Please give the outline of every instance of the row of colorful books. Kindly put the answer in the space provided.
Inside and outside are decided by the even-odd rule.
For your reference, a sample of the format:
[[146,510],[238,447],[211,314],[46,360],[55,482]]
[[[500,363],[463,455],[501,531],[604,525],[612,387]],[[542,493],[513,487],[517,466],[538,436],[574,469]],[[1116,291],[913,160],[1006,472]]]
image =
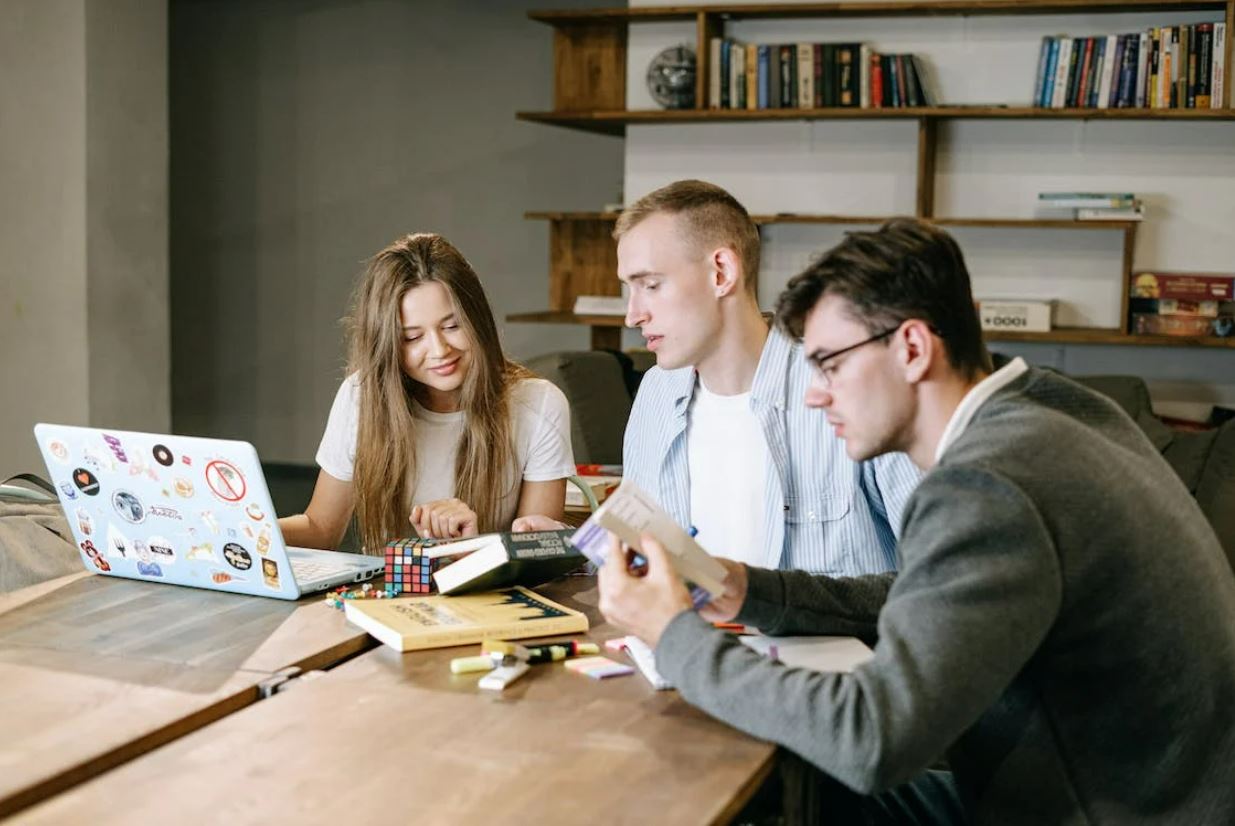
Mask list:
[[1143,272],[1135,275],[1129,304],[1130,328],[1132,333],[1191,337],[1230,336],[1235,330],[1235,275],[1168,272]]
[[713,38],[710,42],[708,105],[710,109],[845,108],[895,108],[939,105],[922,58],[911,54],[879,54],[863,43],[745,44],[726,38]]
[[1035,79],[1034,106],[1041,108],[1131,108],[1191,109],[1224,108],[1225,82],[1226,25],[1220,22],[1152,28],[1144,32],[1091,37],[1044,36]]
[[1134,193],[1088,192],[1043,192],[1038,195],[1038,206],[1045,209],[1047,214],[1059,211],[1076,220],[1087,221],[1141,221],[1144,217],[1144,208],[1142,202]]

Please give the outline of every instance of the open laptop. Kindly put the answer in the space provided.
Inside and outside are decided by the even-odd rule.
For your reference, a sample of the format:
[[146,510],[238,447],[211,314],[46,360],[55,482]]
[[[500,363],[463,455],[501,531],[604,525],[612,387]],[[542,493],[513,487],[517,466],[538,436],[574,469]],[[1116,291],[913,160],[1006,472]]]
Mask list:
[[293,600],[304,594],[370,578],[384,570],[382,558],[285,546],[255,448],[246,442],[39,423],[33,430],[87,570],[106,575]]

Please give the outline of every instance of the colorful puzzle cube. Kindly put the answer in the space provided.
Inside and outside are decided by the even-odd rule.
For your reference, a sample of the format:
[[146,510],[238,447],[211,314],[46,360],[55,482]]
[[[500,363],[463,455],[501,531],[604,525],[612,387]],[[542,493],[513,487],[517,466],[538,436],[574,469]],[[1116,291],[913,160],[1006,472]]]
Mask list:
[[401,594],[427,594],[438,593],[431,574],[453,561],[453,557],[437,558],[425,557],[424,552],[436,544],[434,540],[407,538],[388,542],[385,548],[385,587]]

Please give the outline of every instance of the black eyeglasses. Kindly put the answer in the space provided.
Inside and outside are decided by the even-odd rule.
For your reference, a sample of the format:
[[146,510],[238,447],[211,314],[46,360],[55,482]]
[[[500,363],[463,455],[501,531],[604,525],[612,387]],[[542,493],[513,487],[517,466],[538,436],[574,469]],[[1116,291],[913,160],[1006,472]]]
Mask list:
[[829,389],[837,367],[835,363],[827,363],[838,357],[870,343],[884,339],[897,332],[901,325],[899,324],[894,327],[851,345],[824,355],[816,353],[809,355],[807,358],[814,368],[817,376],[823,389]]

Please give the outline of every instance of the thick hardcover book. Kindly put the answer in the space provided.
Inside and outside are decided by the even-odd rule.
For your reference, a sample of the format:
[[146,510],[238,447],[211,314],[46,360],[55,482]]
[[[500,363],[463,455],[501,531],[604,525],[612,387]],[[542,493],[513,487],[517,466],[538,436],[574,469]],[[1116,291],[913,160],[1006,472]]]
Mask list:
[[471,548],[470,552],[432,574],[440,594],[455,594],[500,588],[515,585],[534,586],[581,567],[588,560],[568,541],[574,530],[560,530],[517,533],[501,532],[437,546],[434,552],[459,554],[461,545]]
[[1035,75],[1035,85],[1032,99],[1034,107],[1041,107],[1045,75],[1049,59],[1052,38],[1048,36],[1044,36],[1041,42],[1039,58]]
[[837,44],[836,49],[838,96],[838,105],[846,108],[859,106],[860,101],[859,96],[858,65],[860,44]]
[[465,645],[488,639],[513,640],[585,632],[588,628],[587,616],[556,603],[524,588],[517,588],[464,596],[450,597],[440,595],[379,600],[349,600],[344,602],[347,619],[383,643],[401,651],[407,651]]
[[797,101],[797,72],[796,49],[794,45],[780,45],[780,108],[795,108]]
[[1197,80],[1195,104],[1195,108],[1202,109],[1211,108],[1213,27],[1212,23],[1197,24]]
[[770,89],[773,85],[770,64],[770,47],[766,44],[760,44],[757,50],[757,105],[759,109],[776,108],[771,104]]

